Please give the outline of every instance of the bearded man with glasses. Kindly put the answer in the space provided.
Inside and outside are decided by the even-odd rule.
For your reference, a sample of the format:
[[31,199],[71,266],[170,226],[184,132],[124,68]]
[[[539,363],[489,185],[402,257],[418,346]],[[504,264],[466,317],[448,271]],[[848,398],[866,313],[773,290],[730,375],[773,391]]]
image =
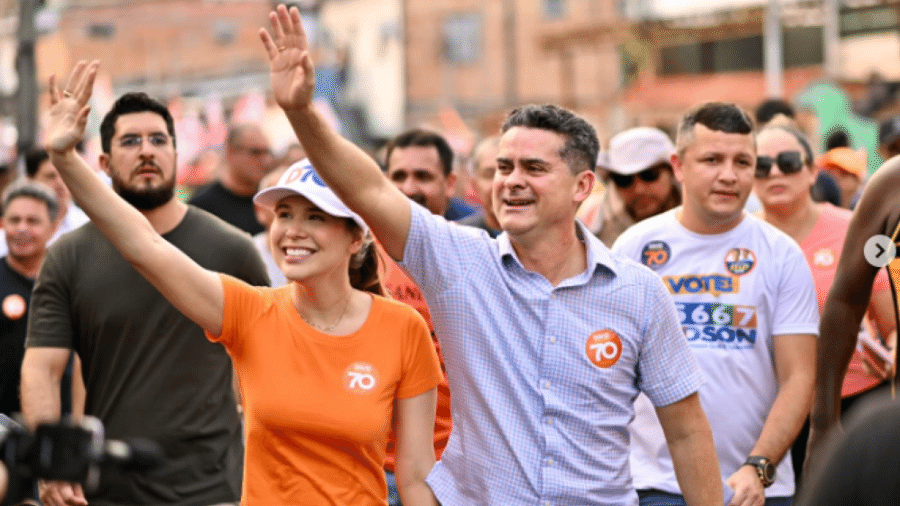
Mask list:
[[682,202],[679,186],[673,175],[670,157],[676,151],[673,143],[663,131],[649,127],[637,127],[619,133],[610,140],[609,167],[605,174],[606,192],[596,211],[597,215],[593,223],[593,232],[609,247],[622,232],[635,223],[678,206]]

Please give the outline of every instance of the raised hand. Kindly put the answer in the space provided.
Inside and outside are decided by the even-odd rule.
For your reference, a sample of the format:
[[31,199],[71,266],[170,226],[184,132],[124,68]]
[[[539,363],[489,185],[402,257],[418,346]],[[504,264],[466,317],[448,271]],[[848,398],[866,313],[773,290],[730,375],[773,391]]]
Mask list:
[[75,67],[62,91],[57,88],[56,75],[51,75],[49,83],[50,102],[51,106],[47,128],[47,135],[45,147],[48,151],[60,153],[72,150],[83,137],[90,107],[87,103],[90,99],[99,62],[95,61],[89,64],[81,60]]
[[270,60],[270,79],[274,97],[279,106],[286,110],[304,107],[312,102],[315,80],[314,68],[308,49],[308,43],[298,10],[295,6],[289,10],[283,5],[278,5],[275,11],[269,14],[272,30],[272,35],[265,28],[261,28],[259,34]]

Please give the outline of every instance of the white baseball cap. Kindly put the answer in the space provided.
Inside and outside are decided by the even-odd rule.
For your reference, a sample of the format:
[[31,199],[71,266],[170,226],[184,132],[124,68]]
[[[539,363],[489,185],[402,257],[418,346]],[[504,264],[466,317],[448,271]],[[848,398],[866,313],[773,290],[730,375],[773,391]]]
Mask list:
[[267,208],[274,208],[277,203],[284,198],[293,195],[303,196],[327,214],[337,217],[352,219],[361,227],[364,233],[368,231],[368,227],[361,217],[349,209],[324,182],[306,158],[295,163],[282,175],[274,186],[260,191],[253,198],[254,203]]
[[661,161],[669,161],[671,156],[675,151],[675,147],[666,133],[656,128],[648,127],[636,127],[622,132],[614,136],[610,140],[609,158],[611,171],[623,175],[632,175],[650,167]]

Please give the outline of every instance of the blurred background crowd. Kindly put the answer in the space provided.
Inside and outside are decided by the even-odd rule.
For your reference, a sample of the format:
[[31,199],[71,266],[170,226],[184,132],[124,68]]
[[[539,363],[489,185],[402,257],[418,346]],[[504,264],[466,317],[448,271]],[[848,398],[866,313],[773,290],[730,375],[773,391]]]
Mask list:
[[[315,50],[318,103],[342,134],[376,155],[386,141],[409,126],[423,126],[443,132],[456,152],[459,195],[478,200],[462,168],[480,137],[495,134],[505,112],[519,103],[557,103],[587,116],[604,140],[632,126],[654,126],[671,135],[677,120],[686,108],[706,100],[732,101],[751,111],[768,98],[779,98],[791,104],[817,155],[825,153],[829,136],[840,130],[845,146],[856,152],[852,171],[862,180],[880,165],[879,124],[899,113],[900,65],[900,3],[893,0],[711,0],[697,3],[666,0],[440,0],[425,2],[395,0],[304,0],[297,3]],[[48,76],[64,74],[79,59],[99,59],[103,62],[94,93],[89,135],[97,135],[99,119],[118,94],[138,89],[165,100],[176,119],[180,182],[186,199],[193,188],[217,179],[229,123],[258,123],[267,137],[275,166],[295,141],[282,113],[267,94],[267,66],[256,37],[274,2],[249,0],[1,0],[0,5],[0,160],[10,176],[21,170],[26,149],[41,143]],[[100,150],[96,136],[85,141],[86,159],[95,161]],[[900,123],[882,133],[900,135]]]

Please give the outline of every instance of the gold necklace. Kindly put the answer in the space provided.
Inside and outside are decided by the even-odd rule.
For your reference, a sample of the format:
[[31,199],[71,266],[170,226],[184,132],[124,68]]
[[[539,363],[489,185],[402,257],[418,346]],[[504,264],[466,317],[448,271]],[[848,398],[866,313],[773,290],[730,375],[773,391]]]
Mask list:
[[298,313],[303,320],[309,325],[321,331],[326,332],[330,332],[334,330],[342,321],[347,311],[352,294],[347,299],[344,308],[338,320],[333,324],[329,326],[321,326],[310,321],[298,310]]

